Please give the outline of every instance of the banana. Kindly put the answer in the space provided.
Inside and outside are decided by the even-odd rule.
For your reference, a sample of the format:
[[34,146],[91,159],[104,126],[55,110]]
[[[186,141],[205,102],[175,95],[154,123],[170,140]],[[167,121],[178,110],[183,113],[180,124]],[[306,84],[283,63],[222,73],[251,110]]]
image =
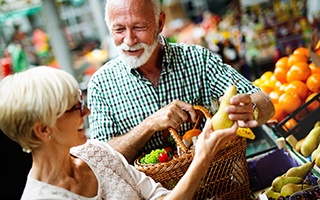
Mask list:
[[237,130],[237,134],[238,136],[247,138],[253,140],[255,139],[255,136],[253,132],[250,128],[245,128],[239,127]]

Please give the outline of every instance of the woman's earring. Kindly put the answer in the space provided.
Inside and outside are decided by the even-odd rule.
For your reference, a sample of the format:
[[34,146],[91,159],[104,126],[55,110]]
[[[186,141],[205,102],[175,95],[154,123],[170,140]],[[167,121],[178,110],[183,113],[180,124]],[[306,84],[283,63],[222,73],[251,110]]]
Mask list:
[[48,138],[50,141],[52,137],[50,136],[52,135],[48,135]]

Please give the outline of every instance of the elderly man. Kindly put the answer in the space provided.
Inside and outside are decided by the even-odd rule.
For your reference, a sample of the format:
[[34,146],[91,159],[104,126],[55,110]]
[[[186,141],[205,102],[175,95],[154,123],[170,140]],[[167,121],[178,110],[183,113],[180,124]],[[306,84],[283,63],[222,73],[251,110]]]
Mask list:
[[[197,115],[192,105],[210,105],[212,99],[219,100],[228,86],[233,84],[237,81],[238,94],[230,100],[231,105],[226,110],[231,120],[238,121],[239,126],[246,127],[255,127],[264,123],[273,116],[274,110],[273,106],[267,95],[231,67],[223,62],[219,56],[198,45],[171,44],[160,34],[164,27],[166,15],[161,10],[158,0],[107,0],[105,10],[105,16],[106,22],[119,52],[119,57],[109,61],[93,75],[88,85],[88,105],[92,113],[89,119],[91,131],[91,137],[107,142],[126,157],[130,163],[142,152],[161,147],[163,143],[163,135],[162,131],[172,127],[179,130],[181,134],[191,127]],[[253,111],[259,109],[259,114],[255,116]]]

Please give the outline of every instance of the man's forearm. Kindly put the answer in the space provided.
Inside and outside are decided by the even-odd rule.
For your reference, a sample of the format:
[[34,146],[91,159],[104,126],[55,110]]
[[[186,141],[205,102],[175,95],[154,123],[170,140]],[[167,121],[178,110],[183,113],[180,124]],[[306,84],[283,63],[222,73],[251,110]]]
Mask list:
[[150,138],[151,138],[155,131],[153,130],[152,125],[147,119],[140,124],[134,128],[129,132],[121,136],[113,138],[107,142],[115,149],[115,150],[119,152],[126,158],[129,163],[132,163],[139,155],[139,154]]
[[251,95],[251,96],[253,103],[255,103],[257,105],[258,111],[258,116],[257,120],[260,126],[266,123],[274,114],[274,108],[272,103],[268,95],[262,92],[257,92]]

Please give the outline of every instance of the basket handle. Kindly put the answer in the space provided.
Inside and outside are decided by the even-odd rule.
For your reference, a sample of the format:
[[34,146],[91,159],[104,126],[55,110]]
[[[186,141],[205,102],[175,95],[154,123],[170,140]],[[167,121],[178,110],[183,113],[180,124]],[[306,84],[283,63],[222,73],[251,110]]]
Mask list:
[[205,108],[202,106],[196,105],[192,107],[196,110],[196,111],[198,115],[194,126],[193,129],[194,129],[198,128],[201,122],[202,117],[205,116],[206,118],[210,118],[212,117],[209,111]]
[[[209,111],[205,108],[201,106],[197,105],[193,106],[193,107],[196,111],[198,115],[194,126],[193,129],[197,128],[200,124],[201,120],[204,116],[207,118],[211,118],[211,115]],[[187,153],[188,151],[188,149],[182,141],[176,130],[170,127],[169,126],[168,130],[170,134],[176,143],[181,149],[183,153]]]

